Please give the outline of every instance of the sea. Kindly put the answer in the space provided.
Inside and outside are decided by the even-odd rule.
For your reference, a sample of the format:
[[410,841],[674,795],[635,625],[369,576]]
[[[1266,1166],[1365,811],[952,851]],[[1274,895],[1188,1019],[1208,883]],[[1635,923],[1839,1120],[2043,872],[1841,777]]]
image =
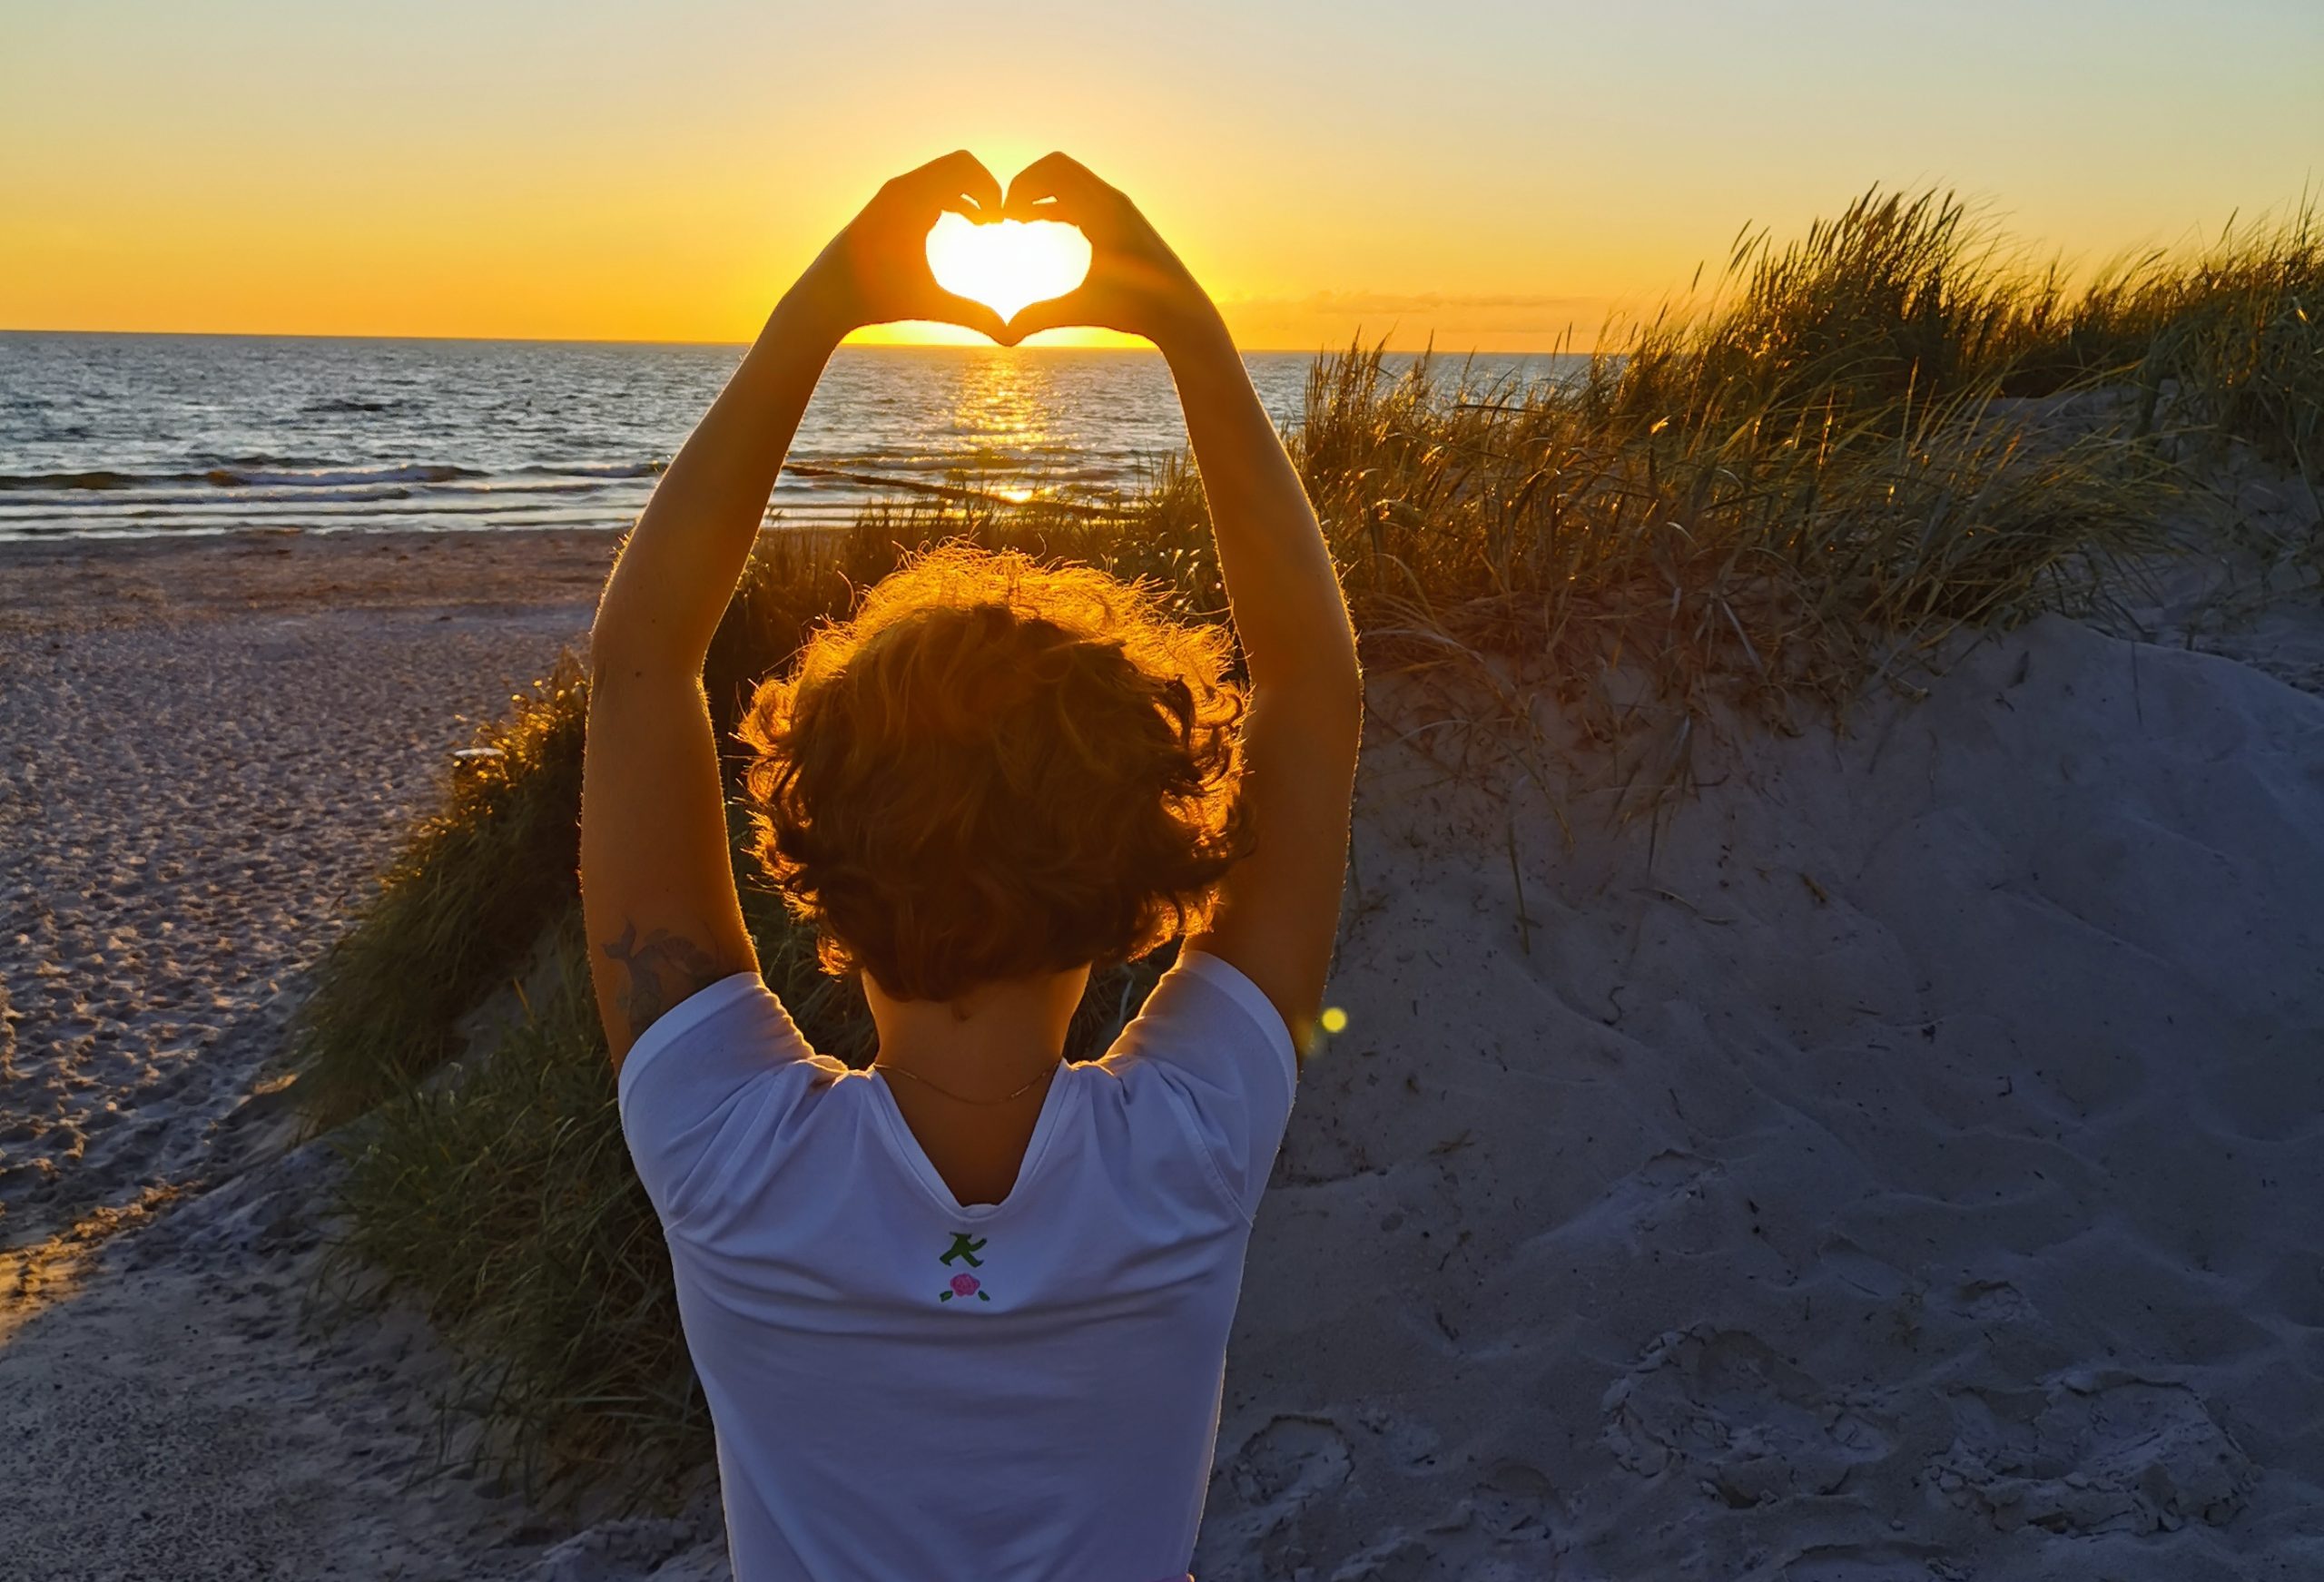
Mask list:
[[[212,535],[253,527],[320,533],[624,527],[635,518],[659,474],[740,359],[742,346],[613,343],[0,332],[0,539]],[[804,417],[768,510],[773,526],[842,524],[873,503],[916,499],[1020,500],[1035,494],[1096,505],[1128,489],[1187,441],[1175,390],[1159,355],[1135,349],[843,347],[832,359]],[[1281,425],[1300,421],[1312,354],[1260,352],[1245,359],[1256,389]],[[1509,356],[1435,361],[1487,386],[1556,378],[1573,359]]]

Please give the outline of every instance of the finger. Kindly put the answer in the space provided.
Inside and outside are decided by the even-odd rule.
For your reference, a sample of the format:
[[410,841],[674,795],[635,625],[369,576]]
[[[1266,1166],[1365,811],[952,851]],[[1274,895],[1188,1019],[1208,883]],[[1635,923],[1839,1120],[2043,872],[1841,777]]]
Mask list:
[[[1017,173],[1009,184],[1003,211],[1014,218],[1066,217],[1064,210],[1077,206],[1101,184],[1087,168],[1063,152],[1050,152]],[[1046,204],[1064,206],[1039,212],[1037,206]]]
[[1078,291],[1030,303],[1020,309],[1007,321],[1008,344],[1014,344],[1042,330],[1059,328],[1088,326],[1091,322],[1083,293]]
[[1008,338],[1009,328],[997,312],[988,305],[940,289],[934,295],[931,316],[978,331],[999,342],[1013,344]]
[[[999,181],[971,152],[960,149],[931,162],[910,173],[916,189],[934,195],[939,204],[973,220],[996,217],[1003,206],[1004,195]],[[972,207],[959,206],[964,197]]]
[[1037,201],[1019,201],[1013,197],[1005,202],[1000,217],[1030,223],[1049,222],[1081,225],[1086,213],[1085,206],[1069,198],[1059,197]]

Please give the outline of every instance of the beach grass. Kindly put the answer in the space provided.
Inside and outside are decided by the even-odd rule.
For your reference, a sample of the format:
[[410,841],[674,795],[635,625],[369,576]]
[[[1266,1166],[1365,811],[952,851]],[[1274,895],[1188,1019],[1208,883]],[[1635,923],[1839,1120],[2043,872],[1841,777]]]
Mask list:
[[[2324,392],[2324,240],[2312,208],[2230,231],[2200,253],[2130,259],[2071,287],[2061,270],[2025,268],[1965,206],[1943,194],[1873,194],[1789,244],[1743,237],[1708,310],[1666,312],[1622,334],[1571,378],[1486,381],[1428,358],[1403,368],[1364,345],[1316,360],[1290,445],[1331,541],[1372,672],[1454,670],[1486,682],[1485,731],[1525,731],[1541,694],[1616,754],[1654,731],[1689,732],[1738,716],[1789,732],[1837,722],[1869,686],[1914,689],[1956,634],[2056,612],[2100,613],[2171,545],[2159,526],[2190,484],[2190,458],[2246,453],[2317,495]],[[423,1304],[465,1359],[456,1412],[484,1426],[490,1453],[555,1488],[607,1479],[634,1493],[664,1487],[704,1454],[704,1430],[654,1220],[623,1151],[576,923],[575,839],[586,679],[571,659],[492,725],[325,964],[299,1022],[302,1098],[317,1125],[343,1125],[340,1273],[367,1269]],[[714,642],[704,679],[732,771],[743,765],[731,734],[753,686],[911,548],[953,537],[1081,560],[1157,584],[1187,619],[1223,620],[1226,606],[1197,477],[1184,458],[1167,458],[1105,512],[954,503],[873,509],[843,534],[764,534]],[[736,867],[765,974],[821,1050],[858,1065],[872,1036],[859,994],[817,972],[811,945],[739,853]],[[1074,1029],[1075,1057],[1101,1051],[1161,970],[1153,959],[1098,975]],[[463,1053],[458,1025],[488,993],[522,978],[542,986],[512,1035]]]
[[299,1090],[307,1113],[321,1125],[336,1124],[369,1109],[431,1071],[457,1048],[455,1024],[505,977],[574,892],[585,682],[579,659],[567,655],[527,693],[514,697],[506,717],[484,723],[468,754],[456,762],[441,804],[418,825],[358,924],[338,941],[300,1013],[293,1044],[303,1071]]
[[549,931],[547,993],[457,1081],[408,1089],[386,1110],[350,1131],[353,1157],[340,1201],[348,1234],[333,1247],[334,1295],[346,1296],[376,1279],[419,1298],[463,1364],[445,1401],[446,1461],[497,1462],[535,1486],[551,1467],[573,1479],[619,1462],[647,1481],[665,1481],[702,1455],[707,1422],[673,1317],[668,1267],[650,1206],[631,1171],[613,1115],[606,1055],[589,996],[576,907],[568,905]]

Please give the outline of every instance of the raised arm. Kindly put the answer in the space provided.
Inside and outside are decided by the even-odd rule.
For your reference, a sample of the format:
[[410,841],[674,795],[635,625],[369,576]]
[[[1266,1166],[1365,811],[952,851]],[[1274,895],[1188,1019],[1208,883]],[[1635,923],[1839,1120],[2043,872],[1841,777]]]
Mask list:
[[1008,325],[1011,339],[1053,325],[1092,324],[1145,336],[1165,354],[1182,398],[1190,440],[1210,508],[1233,619],[1247,661],[1251,700],[1244,729],[1244,797],[1253,824],[1254,850],[1225,879],[1212,924],[1188,946],[1223,958],[1249,977],[1282,1013],[1303,1050],[1310,1043],[1332,957],[1346,860],[1351,802],[1362,720],[1362,684],[1354,635],[1334,565],[1309,500],[1212,301],[1129,201],[1071,159],[1052,153],[1011,182],[1005,211],[1013,218],[1060,220],[1079,225],[1093,245],[1090,275],[1073,294],[1024,309]]
[[724,977],[757,968],[734,887],[716,746],[701,676],[710,643],[747,559],[790,442],[823,367],[843,334],[862,325],[907,319],[941,319],[1001,337],[1004,326],[990,310],[940,290],[927,270],[923,240],[941,211],[990,220],[1002,201],[998,182],[966,152],[952,154],[889,182],[784,296],[730,380],[660,479],[606,584],[591,633],[581,827],[580,879],[595,992],[616,1066],[643,1031],[677,1002]]

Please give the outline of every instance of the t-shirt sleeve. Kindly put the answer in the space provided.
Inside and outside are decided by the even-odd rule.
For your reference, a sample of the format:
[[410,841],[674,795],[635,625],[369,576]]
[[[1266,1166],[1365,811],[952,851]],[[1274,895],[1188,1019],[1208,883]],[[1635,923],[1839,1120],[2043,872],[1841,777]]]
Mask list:
[[1226,1194],[1247,1221],[1255,1216],[1285,1131],[1297,1088],[1297,1060],[1291,1035],[1279,1011],[1254,982],[1221,957],[1186,951],[1164,976],[1108,1056],[1108,1064],[1144,1069],[1173,1089]]
[[768,1125],[767,1108],[797,1085],[783,1079],[813,1058],[812,1050],[773,993],[754,970],[731,976],[704,988],[662,1015],[632,1046],[619,1071],[616,1094],[620,1122],[637,1174],[663,1222],[673,1228],[711,1190],[748,1139],[757,1139]]

